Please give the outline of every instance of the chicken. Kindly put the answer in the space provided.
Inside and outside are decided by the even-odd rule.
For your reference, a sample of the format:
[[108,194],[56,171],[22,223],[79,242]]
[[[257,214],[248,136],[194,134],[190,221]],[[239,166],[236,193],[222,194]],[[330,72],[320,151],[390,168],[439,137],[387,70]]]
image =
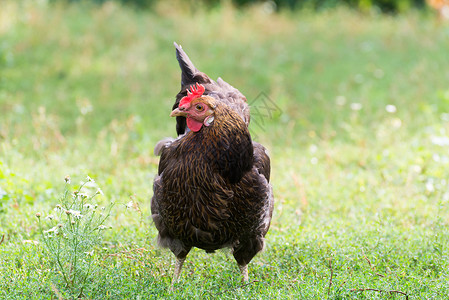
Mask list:
[[249,108],[243,95],[237,90],[219,78],[216,83],[195,68],[183,50],[175,43],[178,59],[182,72],[181,88],[170,116],[178,118],[176,129],[179,136],[176,140],[164,140],[156,146],[155,152],[160,154],[159,168],[153,187],[154,193],[151,203],[152,218],[158,231],[158,241],[159,245],[170,249],[176,257],[176,262],[173,282],[177,282],[184,260],[193,246],[210,252],[227,247],[231,248],[233,255],[239,266],[244,281],[248,281],[247,265],[264,246],[264,238],[269,228],[272,216],[274,200],[270,180],[270,160],[266,150],[263,146],[252,141],[248,128],[249,118]]

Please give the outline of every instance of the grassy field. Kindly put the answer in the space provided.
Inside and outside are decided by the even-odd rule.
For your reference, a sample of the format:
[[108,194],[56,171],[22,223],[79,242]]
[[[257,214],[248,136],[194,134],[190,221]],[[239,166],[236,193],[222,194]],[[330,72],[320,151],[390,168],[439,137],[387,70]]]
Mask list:
[[[449,212],[449,25],[436,21],[432,15],[413,12],[395,17],[375,14],[361,14],[345,9],[316,13],[305,12],[270,14],[257,6],[238,11],[227,5],[209,10],[181,5],[159,4],[153,12],[138,11],[111,3],[102,6],[49,4],[45,1],[1,1],[0,6],[0,299],[70,299],[81,295],[85,299],[334,299],[445,299],[449,293]],[[150,201],[158,160],[152,153],[158,139],[176,134],[174,120],[168,116],[179,86],[180,74],[174,53],[173,40],[182,45],[198,68],[214,78],[219,76],[241,90],[253,105],[251,133],[270,150],[272,161],[272,182],[277,200],[266,249],[249,264],[250,283],[242,286],[238,269],[229,250],[210,255],[196,249],[188,256],[179,284],[170,292],[174,255],[156,246],[157,233],[150,219]],[[73,190],[92,195],[99,186],[104,195],[72,197]],[[65,203],[74,209],[71,215],[64,214],[56,206]],[[77,210],[90,218],[77,219]],[[71,176],[71,183],[64,182],[65,175]]]

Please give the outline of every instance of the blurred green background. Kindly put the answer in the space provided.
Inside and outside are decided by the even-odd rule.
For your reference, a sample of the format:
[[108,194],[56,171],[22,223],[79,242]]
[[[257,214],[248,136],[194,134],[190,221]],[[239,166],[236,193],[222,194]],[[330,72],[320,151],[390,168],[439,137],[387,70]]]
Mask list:
[[[252,5],[263,4],[274,9],[290,9],[294,10],[307,8],[308,9],[326,9],[333,8],[344,5],[345,6],[363,10],[376,9],[385,12],[402,12],[412,8],[423,8],[425,5],[425,0],[277,0],[273,1],[253,0],[229,0],[228,2],[240,8],[244,8]],[[155,5],[157,5],[158,0],[118,0],[121,4],[142,8],[151,8]],[[215,7],[219,6],[225,1],[215,0],[204,0],[202,1],[184,1],[193,6],[202,5],[202,6]],[[93,3],[102,4],[109,0],[91,0]],[[72,2],[78,2],[83,0],[68,0]]]
[[[448,189],[449,167],[449,25],[442,12],[421,1],[202,1],[0,1],[0,191],[0,299],[71,297],[70,291],[64,287],[41,245],[24,241],[39,241],[35,212],[49,213],[57,203],[68,173],[76,186],[88,173],[105,192],[101,202],[116,202],[105,241],[94,258],[101,270],[86,289],[86,298],[97,299],[196,297],[315,299],[398,299],[402,295],[387,291],[398,290],[420,299],[443,299],[448,291]],[[258,281],[240,288],[238,271],[227,251],[211,256],[195,250],[187,260],[180,289],[169,292],[173,255],[156,247],[156,231],[150,220],[150,201],[158,160],[152,153],[156,141],[175,134],[175,121],[168,116],[180,85],[180,74],[172,42],[180,43],[198,68],[214,79],[220,76],[245,94],[252,106],[251,134],[269,149],[272,159],[272,181],[277,202],[266,248],[250,265],[250,278]],[[138,204],[139,209],[124,209],[129,200]]]

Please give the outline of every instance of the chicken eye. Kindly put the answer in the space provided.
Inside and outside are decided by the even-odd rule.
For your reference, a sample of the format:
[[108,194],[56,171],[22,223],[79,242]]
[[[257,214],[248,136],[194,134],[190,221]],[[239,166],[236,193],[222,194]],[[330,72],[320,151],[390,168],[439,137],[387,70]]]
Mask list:
[[204,106],[201,104],[197,104],[195,107],[196,110],[199,111],[203,111],[204,110]]

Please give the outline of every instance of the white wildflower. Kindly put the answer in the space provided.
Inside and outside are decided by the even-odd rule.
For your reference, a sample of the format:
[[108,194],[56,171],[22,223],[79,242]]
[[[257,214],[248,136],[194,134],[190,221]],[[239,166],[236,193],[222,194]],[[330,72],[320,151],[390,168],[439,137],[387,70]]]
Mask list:
[[133,201],[132,200],[130,201],[125,205],[128,210],[130,208],[133,207]]
[[53,233],[57,234],[58,232],[58,227],[56,226],[54,227],[53,227],[50,229],[43,232],[45,233]]
[[54,218],[54,216],[50,214],[51,215],[49,215],[46,217],[44,218],[47,220],[53,220]]
[[346,97],[341,95],[340,95],[338,96],[337,96],[335,100],[337,105],[342,106],[344,106],[346,102]]
[[441,146],[449,146],[449,137],[445,136],[431,136],[431,142],[436,145]]
[[350,106],[351,110],[356,111],[358,111],[362,109],[362,104],[360,103],[351,103]]
[[91,209],[95,209],[95,206],[91,204],[87,204],[89,203],[85,204],[84,203],[83,207],[88,209],[89,211]]
[[87,181],[95,183],[93,182],[95,182],[91,177],[87,175],[86,178]]
[[440,162],[441,160],[440,155],[436,153],[435,152],[432,156],[432,159],[436,162]]
[[420,173],[422,172],[422,167],[418,165],[412,165],[411,168],[412,171],[419,174]]
[[391,122],[392,127],[397,129],[401,127],[402,126],[402,122],[401,119],[398,118],[394,118]]
[[445,203],[446,202],[449,201],[449,192],[447,192],[443,194],[442,199]]
[[34,240],[23,240],[22,242],[25,244],[31,244],[38,245],[39,243],[38,241]]
[[70,209],[71,210],[66,211],[66,214],[71,215],[72,215],[76,218],[79,219],[83,217],[83,216],[80,211],[78,211]]
[[395,113],[397,110],[396,106],[394,105],[389,104],[388,106],[387,104],[385,108],[388,113]]
[[89,196],[88,195],[84,193],[79,193],[77,194],[80,198],[85,199]]
[[429,180],[428,182],[427,180],[425,187],[426,185],[426,190],[431,193],[435,191],[435,187],[434,186],[433,181]]
[[448,122],[449,120],[449,113],[442,113],[440,117],[442,121]]

